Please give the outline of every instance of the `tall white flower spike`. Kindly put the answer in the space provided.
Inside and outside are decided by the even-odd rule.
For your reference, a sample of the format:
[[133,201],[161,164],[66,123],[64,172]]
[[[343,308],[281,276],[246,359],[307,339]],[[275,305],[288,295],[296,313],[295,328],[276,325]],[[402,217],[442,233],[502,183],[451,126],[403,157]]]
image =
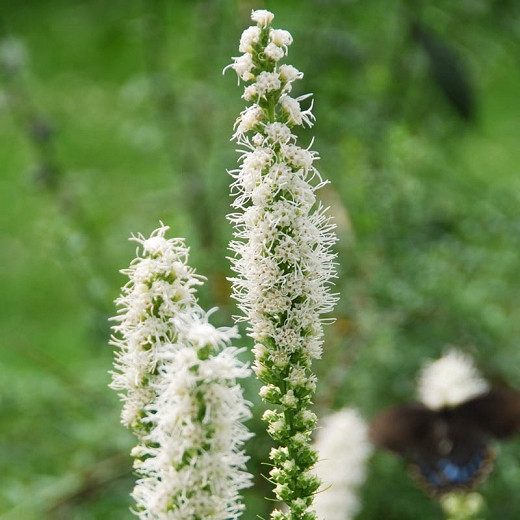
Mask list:
[[316,191],[325,184],[315,166],[318,154],[297,144],[297,136],[291,131],[297,126],[312,126],[314,119],[310,95],[291,97],[293,83],[304,75],[294,67],[278,63],[286,55],[293,40],[289,32],[271,28],[272,12],[253,11],[252,20],[258,24],[245,30],[240,41],[239,51],[244,52],[228,67],[235,70],[239,79],[248,82],[242,98],[251,103],[236,120],[234,137],[240,148],[239,168],[231,171],[234,213],[228,217],[236,228],[230,248],[234,254],[231,262],[237,276],[232,279],[234,296],[244,314],[241,319],[249,323],[249,334],[256,341],[254,371],[264,385],[260,392],[262,399],[275,407],[264,414],[269,434],[279,445],[271,451],[273,467],[270,473],[276,499],[287,504],[288,510],[274,510],[272,519],[312,520],[316,517],[310,506],[320,482],[311,469],[318,457],[309,442],[317,418],[309,409],[316,386],[316,378],[311,371],[312,360],[321,356],[323,337],[323,314],[331,311],[337,299],[331,292],[332,280],[336,275],[332,246],[335,242],[334,226],[322,205],[316,202]]

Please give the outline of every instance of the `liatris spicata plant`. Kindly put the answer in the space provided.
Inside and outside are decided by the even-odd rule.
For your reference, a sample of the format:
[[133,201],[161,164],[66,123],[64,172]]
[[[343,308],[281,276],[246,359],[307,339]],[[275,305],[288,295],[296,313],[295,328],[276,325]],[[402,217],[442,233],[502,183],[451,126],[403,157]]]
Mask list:
[[121,271],[130,278],[116,302],[119,308],[112,343],[118,348],[111,387],[119,391],[123,401],[122,422],[136,434],[139,442],[132,452],[139,478],[132,494],[137,504],[136,515],[145,520],[226,520],[238,518],[243,510],[238,491],[250,485],[250,476],[245,470],[246,457],[241,448],[250,435],[242,423],[251,414],[236,380],[249,375],[250,371],[237,357],[239,350],[228,345],[237,335],[235,328],[215,328],[208,321],[209,315],[196,302],[195,287],[203,282],[188,265],[188,250],[182,239],[165,239],[168,226],[160,226],[147,239],[141,235],[133,238],[140,246],[129,268]]
[[334,255],[329,248],[336,240],[331,222],[322,205],[316,203],[315,191],[325,184],[314,165],[318,154],[298,145],[292,129],[302,125],[311,126],[314,118],[310,108],[302,109],[300,103],[309,98],[310,94],[295,98],[290,95],[294,82],[304,76],[294,66],[278,63],[287,53],[293,38],[289,32],[272,28],[273,13],[263,10],[252,12],[252,20],[257,24],[243,31],[239,48],[242,53],[230,66],[247,85],[242,98],[251,103],[237,119],[234,137],[241,149],[240,167],[232,172],[235,213],[228,217],[235,225],[235,239],[229,246],[234,253],[231,263],[238,276],[232,279],[234,296],[245,316],[240,319],[249,322],[249,334],[256,341],[254,371],[264,385],[260,392],[263,400],[273,406],[264,413],[268,432],[279,445],[271,451],[272,468],[269,474],[276,498],[288,506],[273,511],[272,519],[311,520],[316,517],[311,508],[314,495],[319,486],[319,480],[311,470],[318,457],[310,442],[317,418],[309,409],[316,386],[316,377],[311,371],[312,360],[322,356],[323,314],[331,311],[337,298],[330,293],[331,280],[335,276]]
[[315,470],[318,476],[322,481],[322,488],[315,498],[314,505],[319,520],[350,520],[356,515],[360,507],[358,491],[366,478],[366,462],[372,451],[372,446],[368,438],[368,426],[356,410],[345,408],[321,420],[314,445],[319,457]]

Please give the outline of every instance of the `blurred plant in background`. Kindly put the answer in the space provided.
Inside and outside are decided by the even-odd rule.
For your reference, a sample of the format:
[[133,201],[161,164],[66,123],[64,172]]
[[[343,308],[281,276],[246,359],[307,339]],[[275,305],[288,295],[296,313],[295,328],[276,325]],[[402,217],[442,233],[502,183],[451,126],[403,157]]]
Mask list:
[[325,417],[319,423],[320,428],[317,432],[315,444],[319,459],[315,469],[322,483],[322,487],[315,497],[314,504],[318,519],[337,520],[349,520],[355,517],[361,506],[359,495],[360,489],[366,479],[367,461],[372,452],[372,446],[368,438],[368,426],[357,410],[350,408],[346,408]]
[[[135,229],[153,229],[161,217],[192,246],[191,263],[208,276],[208,292],[200,295],[202,307],[220,306],[215,325],[230,323],[229,264],[224,259],[231,232],[225,218],[229,205],[227,167],[234,162],[234,150],[221,142],[241,108],[234,84],[220,78],[253,7],[275,11],[280,25],[289,27],[298,45],[291,49],[291,62],[306,73],[305,89],[317,98],[313,110],[320,123],[314,130],[322,174],[333,182],[320,191],[338,224],[339,294],[336,323],[327,329],[327,356],[313,366],[320,382],[316,393],[317,414],[355,405],[366,418],[387,406],[408,402],[414,391],[414,374],[425,358],[437,358],[448,342],[473,355],[489,381],[519,385],[519,178],[518,173],[520,12],[519,3],[508,0],[421,1],[275,0],[253,5],[249,2],[155,0],[151,3],[47,0],[22,3],[8,0],[1,5],[2,37],[22,41],[28,58],[22,69],[31,102],[52,124],[53,145],[62,170],[59,189],[79,207],[82,234],[62,215],[55,198],[36,188],[32,172],[36,157],[26,131],[13,121],[7,82],[2,77],[0,101],[1,309],[0,450],[3,477],[0,498],[1,520],[127,518],[132,484],[127,453],[135,440],[118,423],[119,402],[106,388],[112,354],[94,318],[98,313],[75,272],[84,251],[94,263],[108,289],[100,291],[105,316],[122,283],[116,272],[132,255],[122,239]],[[391,455],[377,452],[372,459],[361,494],[360,520],[389,519],[439,519],[443,514],[439,505],[421,494]],[[520,512],[518,494],[520,446],[514,442],[502,445],[497,468],[481,489],[488,518],[516,518]],[[248,442],[251,474],[259,475],[272,446],[261,421],[253,418],[249,425],[257,435]],[[248,510],[266,518],[270,508],[264,504],[270,485],[261,478],[244,493]],[[246,397],[260,410],[257,383],[246,382]],[[455,87],[440,84],[444,60],[452,78],[462,78]],[[68,237],[79,249],[69,253],[59,236]],[[246,336],[235,345],[251,346]],[[301,95],[295,82],[293,97]]]
[[52,232],[52,241],[63,257],[63,262],[84,298],[89,302],[92,314],[92,328],[103,336],[106,332],[106,326],[100,324],[105,321],[109,311],[106,276],[103,272],[103,267],[93,253],[93,246],[89,219],[83,212],[81,197],[67,186],[65,179],[66,169],[57,152],[59,137],[56,132],[52,119],[43,112],[33,98],[30,85],[29,53],[23,41],[14,37],[5,35],[6,31],[0,23],[0,83],[3,87],[5,105],[22,135],[32,150],[33,161],[31,175],[35,187],[49,197],[49,202],[55,204],[56,217],[60,222]]
[[456,494],[456,493],[445,495],[441,501],[442,510],[446,515],[446,520],[479,520],[479,516],[483,509],[484,503],[482,497],[479,493],[474,492],[466,494]]

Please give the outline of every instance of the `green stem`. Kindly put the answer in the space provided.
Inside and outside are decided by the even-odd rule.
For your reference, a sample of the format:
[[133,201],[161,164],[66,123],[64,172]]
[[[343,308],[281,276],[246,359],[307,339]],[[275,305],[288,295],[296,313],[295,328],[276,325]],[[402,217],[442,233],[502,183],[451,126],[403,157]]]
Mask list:
[[275,108],[277,100],[276,101],[275,96],[269,96],[267,109],[269,122],[271,123],[275,122]]

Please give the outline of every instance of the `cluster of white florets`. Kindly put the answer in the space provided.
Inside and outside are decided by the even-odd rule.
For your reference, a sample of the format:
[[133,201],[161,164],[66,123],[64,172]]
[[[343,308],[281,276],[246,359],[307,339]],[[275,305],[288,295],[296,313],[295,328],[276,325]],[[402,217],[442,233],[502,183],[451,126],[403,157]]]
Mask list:
[[[258,24],[250,27],[243,31],[240,41],[239,47],[239,51],[243,53],[242,56],[233,58],[234,62],[231,66],[237,73],[238,77],[244,81],[249,81],[255,78],[254,69],[256,68],[254,63],[256,53],[260,47],[265,57],[274,62],[276,62],[283,58],[288,52],[288,47],[293,41],[290,32],[283,30],[276,30],[269,27],[274,17],[271,12],[264,10],[257,10],[252,13],[251,19]],[[264,70],[265,74],[270,73]]]
[[[132,494],[137,504],[137,512],[142,519],[194,520],[202,518],[231,519],[239,517],[243,509],[238,490],[250,486],[250,476],[245,471],[246,455],[238,448],[251,436],[241,423],[250,417],[250,412],[244,401],[241,389],[235,381],[249,375],[249,370],[238,360],[236,348],[226,346],[231,336],[228,332],[214,330],[209,338],[207,322],[202,324],[200,337],[190,323],[184,323],[188,328],[178,330],[178,348],[164,356],[155,389],[158,398],[147,407],[147,414],[144,419],[151,427],[150,432],[132,452],[136,460],[134,465],[140,477]],[[214,350],[214,345],[220,350],[217,354],[207,355]],[[195,323],[201,318],[194,317]]]
[[418,391],[421,402],[431,409],[437,409],[456,406],[489,390],[489,385],[486,380],[482,378],[475,366],[471,357],[453,348],[448,353],[437,360],[427,363],[420,373],[418,381]]
[[111,386],[119,391],[124,404],[121,421],[136,433],[140,443],[133,449],[135,470],[140,477],[132,494],[137,503],[136,514],[145,520],[194,520],[202,518],[225,520],[237,518],[243,510],[238,491],[250,485],[250,476],[245,470],[246,457],[240,447],[251,436],[242,423],[251,414],[236,379],[248,376],[250,371],[237,357],[239,350],[228,345],[237,335],[235,328],[215,328],[208,320],[209,315],[197,303],[194,290],[202,281],[187,264],[188,250],[181,239],[165,239],[166,226],[161,226],[147,239],[141,235],[132,238],[141,245],[129,269],[122,271],[130,277],[118,301],[119,313],[112,343],[118,347]]
[[[234,59],[233,67],[240,80],[247,82],[243,98],[251,103],[237,120],[233,137],[241,147],[238,169],[231,171],[235,213],[229,216],[235,227],[234,239],[229,246],[233,252],[232,265],[238,276],[232,279],[234,295],[249,324],[249,335],[256,341],[254,371],[264,385],[259,393],[265,401],[278,406],[282,411],[269,410],[264,416],[270,434],[282,447],[271,454],[275,465],[270,473],[277,499],[287,503],[294,519],[303,518],[311,520],[313,513],[308,509],[320,481],[309,470],[317,459],[310,445],[310,437],[317,418],[308,409],[316,387],[316,378],[310,371],[312,359],[322,356],[323,314],[331,311],[337,298],[330,291],[335,272],[334,256],[330,247],[336,240],[334,227],[321,204],[316,202],[316,191],[325,184],[315,167],[317,153],[298,145],[292,129],[300,125],[311,126],[314,119],[311,106],[304,111],[299,103],[310,96],[290,97],[293,83],[304,75],[291,65],[280,65],[279,60],[286,56],[292,38],[289,32],[271,28],[272,14],[267,11],[254,11],[251,18],[258,24],[243,31],[239,49],[245,54]],[[285,512],[275,510],[272,518],[284,518]]]
[[[240,211],[229,216],[235,227],[235,239],[230,246],[234,253],[233,266],[239,276],[233,279],[234,293],[251,326],[251,336],[270,350],[269,354],[280,368],[286,367],[295,351],[302,353],[306,365],[321,355],[322,322],[320,315],[331,311],[337,298],[330,293],[331,280],[335,275],[333,254],[329,247],[335,242],[334,227],[321,205],[316,205],[316,192],[324,183],[314,165],[318,154],[295,144],[297,139],[290,129],[296,125],[311,124],[313,117],[310,110],[300,111],[298,101],[285,94],[295,80],[304,75],[289,65],[281,65],[264,50],[271,44],[276,45],[285,53],[292,40],[288,32],[269,28],[273,15],[267,11],[255,11],[251,18],[259,24],[244,30],[240,47],[255,65],[248,72],[247,80],[254,82],[245,89],[255,88],[258,101],[245,109],[237,121],[236,139],[243,147],[239,168],[230,172],[234,178],[232,189],[235,199],[232,206]],[[235,65],[240,58],[235,58],[234,68],[242,79],[241,69]],[[256,363],[256,373],[262,372],[262,366]]]
[[122,421],[124,425],[138,431],[144,428],[142,421],[146,406],[153,398],[153,382],[157,377],[157,366],[162,356],[175,342],[175,330],[171,324],[171,318],[197,305],[195,294],[196,286],[202,284],[202,280],[187,263],[189,250],[181,239],[165,239],[168,226],[162,226],[153,232],[149,238],[139,235],[131,239],[140,245],[136,252],[137,256],[131,263],[129,268],[120,271],[130,278],[116,302],[119,314],[112,320],[118,322],[113,328],[115,333],[110,343],[117,348],[111,387],[119,391],[124,404],[122,414]]
[[372,446],[368,438],[368,427],[366,423],[356,410],[346,408],[327,417],[320,421],[321,428],[317,431],[315,446],[319,456],[319,461],[316,465],[315,471],[322,481],[322,490],[315,496],[314,505],[318,519],[323,520],[350,520],[356,515],[360,508],[359,489],[366,479],[366,462],[372,451]]
[[[276,119],[291,126],[304,124],[311,127],[314,119],[312,112],[312,101],[309,108],[302,110],[300,102],[308,98],[309,94],[294,98],[290,96],[294,81],[303,78],[303,73],[291,65],[277,63],[287,55],[289,47],[293,40],[289,31],[271,28],[270,24],[274,16],[268,10],[253,11],[252,20],[257,22],[257,26],[251,26],[243,32],[238,50],[243,53],[241,56],[233,58],[234,62],[226,68],[234,68],[239,80],[251,83],[244,88],[243,99],[254,103],[243,111],[237,121],[234,137],[242,144],[245,138],[245,134],[273,118],[274,114],[265,108],[266,102],[269,97],[272,101],[274,95],[276,99],[278,112]],[[260,147],[260,142],[254,144]]]

